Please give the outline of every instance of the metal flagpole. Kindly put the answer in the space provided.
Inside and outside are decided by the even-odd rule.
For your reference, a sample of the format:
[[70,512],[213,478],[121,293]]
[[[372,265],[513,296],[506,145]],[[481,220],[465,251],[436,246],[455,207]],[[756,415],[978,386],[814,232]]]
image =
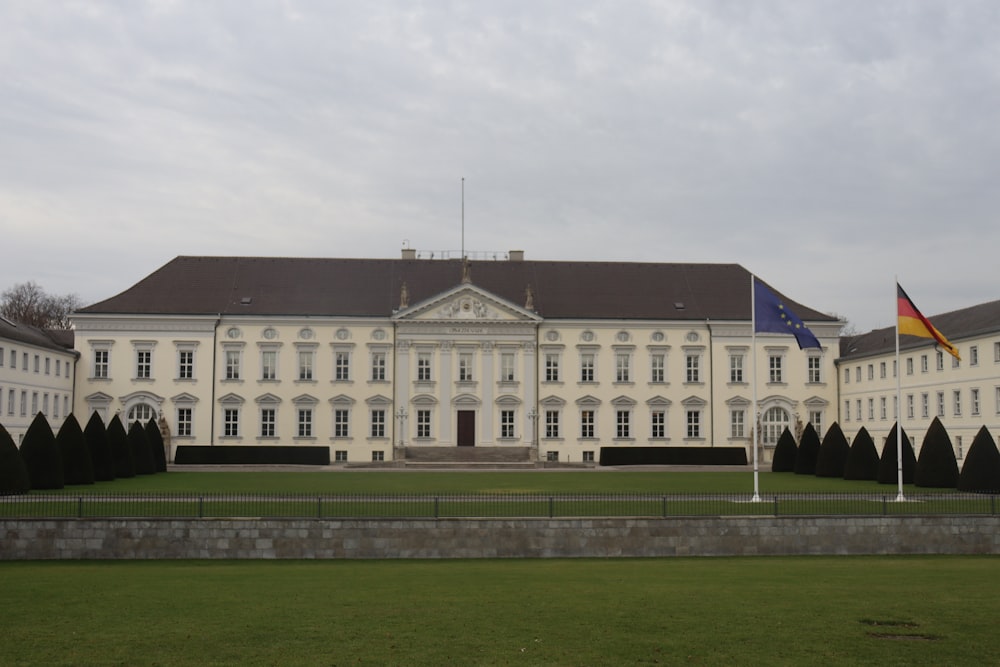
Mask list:
[[752,410],[753,427],[751,431],[752,435],[753,463],[754,493],[751,502],[760,502],[759,485],[758,442],[759,437],[758,428],[757,367],[756,332],[755,282],[755,277],[751,272],[751,318],[752,340],[751,349],[753,378],[752,383],[752,397],[753,401]]
[[896,444],[897,452],[897,471],[898,493],[896,501],[901,502],[905,501],[903,485],[902,422],[901,377],[899,331],[899,297],[898,274],[895,278],[894,293],[897,313],[895,331],[896,387],[896,416],[897,440]]

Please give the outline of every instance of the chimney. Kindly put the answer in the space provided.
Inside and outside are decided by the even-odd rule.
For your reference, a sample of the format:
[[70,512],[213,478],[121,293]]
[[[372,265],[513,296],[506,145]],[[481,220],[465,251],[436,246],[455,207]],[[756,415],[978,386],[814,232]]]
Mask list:
[[417,259],[417,250],[414,248],[402,248],[402,260],[413,260]]
[[524,250],[510,250],[508,254],[509,261],[514,262],[524,262]]

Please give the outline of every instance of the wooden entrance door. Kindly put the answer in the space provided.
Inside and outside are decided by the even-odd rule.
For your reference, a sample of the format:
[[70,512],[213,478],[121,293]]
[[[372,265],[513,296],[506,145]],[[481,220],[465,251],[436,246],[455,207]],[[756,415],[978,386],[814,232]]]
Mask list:
[[475,446],[475,410],[459,410],[457,413],[457,446]]

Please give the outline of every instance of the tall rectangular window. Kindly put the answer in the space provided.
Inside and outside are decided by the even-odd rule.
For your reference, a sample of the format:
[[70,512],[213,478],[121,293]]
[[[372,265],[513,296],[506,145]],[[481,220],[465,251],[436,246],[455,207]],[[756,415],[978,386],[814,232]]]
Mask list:
[[882,361],[879,365],[879,371],[880,379],[885,379],[887,376],[887,367],[886,362]]
[[385,428],[386,424],[386,410],[379,408],[371,410],[371,425],[370,436],[373,438],[384,438],[386,432]]
[[241,379],[241,359],[242,355],[241,350],[235,349],[227,349],[225,352],[225,380],[237,380]]
[[631,438],[631,433],[630,422],[631,414],[630,410],[616,410],[616,438]]
[[701,438],[701,412],[697,410],[688,410],[686,414],[687,415],[686,424],[686,436],[689,438]]
[[470,382],[474,380],[473,367],[473,353],[461,352],[458,356],[458,378],[460,382]]
[[[52,406],[53,408],[53,419],[59,419],[60,408],[59,399],[60,397],[58,393],[54,393],[53,396]],[[0,396],[2,396],[2,391],[0,391]]]
[[700,376],[700,355],[696,354],[688,354],[686,357],[686,382],[691,383],[696,383],[701,381]]
[[193,379],[194,357],[194,350],[178,350],[178,379]]
[[627,383],[631,382],[631,356],[629,353],[619,352],[616,355],[616,382],[623,383]]
[[261,353],[261,380],[272,381],[277,379],[277,351],[273,350],[263,350]]
[[729,354],[730,383],[744,383],[744,354]]
[[[61,376],[61,360],[56,358],[55,367],[55,373],[56,377]],[[2,358],[3,360],[2,348],[0,348],[0,366],[2,366]],[[67,364],[67,378],[68,376],[68,362]]]
[[845,399],[844,404],[844,417],[845,421],[850,421],[850,401]]
[[179,437],[190,437],[192,434],[192,408],[183,407],[185,408],[177,408],[176,415],[176,435]]
[[4,366],[5,355],[5,351],[3,347],[0,347],[0,367]]
[[945,395],[943,391],[939,391],[937,394],[937,416],[940,418],[944,418],[945,414]]
[[297,437],[304,438],[313,437],[313,410],[310,408],[299,408],[297,411]]
[[769,382],[774,383],[783,383],[783,357],[780,355],[773,355],[769,355]]
[[260,413],[260,437],[269,438],[275,437],[276,431],[276,410],[273,408],[261,408]]
[[745,438],[745,410],[739,409],[732,409],[730,412],[731,438]]
[[109,377],[109,350],[104,349],[94,350],[94,361],[93,376],[94,378],[105,379]]
[[886,397],[882,396],[884,397],[880,397],[880,419],[885,420],[887,419],[887,402]]
[[27,391],[23,390],[20,393],[20,416],[27,416]]
[[944,362],[943,351],[938,350],[936,353],[936,371],[944,371]]
[[500,410],[500,438],[513,438],[515,432],[514,428],[515,422],[515,414],[514,410]]
[[46,375],[50,375],[51,365],[51,358],[49,357],[45,357],[44,362],[44,374]]
[[350,433],[349,426],[349,409],[338,408],[334,410],[334,437],[341,438],[349,437]]
[[867,367],[867,379],[870,381],[874,379],[874,365],[872,364],[868,364]]
[[862,421],[862,400],[857,398],[856,403],[856,417],[858,421]]
[[922,418],[929,418],[929,393],[921,393],[921,414]]
[[653,383],[665,383],[665,355],[662,353],[653,353],[650,357],[650,381]]
[[373,352],[371,356],[371,380],[377,382],[386,381],[386,353],[380,351],[378,352]]
[[240,432],[239,427],[239,416],[240,412],[239,408],[225,408],[223,411],[223,433],[224,437],[239,437]]
[[913,357],[909,357],[905,360],[906,370],[906,375],[913,375],[914,371]]
[[515,369],[515,354],[511,352],[503,352],[500,356],[500,379],[504,382],[513,382],[516,380]]
[[970,388],[970,414],[974,416],[980,416],[980,393],[978,388]]
[[350,352],[344,351],[339,351],[335,353],[335,381],[350,381]]
[[962,412],[961,399],[961,390],[953,390],[953,412],[954,416],[961,416]]
[[969,362],[970,366],[978,366],[979,363],[978,346],[972,344],[969,351]]
[[873,421],[874,417],[874,398],[867,398],[868,412],[868,419]]
[[652,438],[661,439],[666,437],[665,422],[666,412],[661,409],[654,409],[650,415],[650,435]]
[[915,414],[915,410],[914,395],[909,393],[906,398],[907,408],[907,419],[913,419]]
[[809,411],[809,422],[813,424],[814,429],[819,436],[822,437],[823,429],[822,419],[823,415],[822,411],[819,410]]
[[431,438],[431,411],[426,409],[417,410],[416,421],[417,426],[416,437],[421,438]]
[[[14,389],[8,389],[8,415],[13,416],[15,413],[16,395]],[[998,399],[1000,399],[1000,390],[998,390]],[[998,408],[998,412],[1000,412],[1000,408]],[[997,404],[1000,406],[1000,403]]]
[[560,437],[559,418],[559,410],[545,410],[545,438],[556,438]]
[[587,409],[589,410],[582,410],[580,414],[580,438],[595,438],[595,411]]
[[559,353],[545,353],[545,381],[550,382],[556,382],[560,380],[559,365]]
[[432,381],[431,364],[431,354],[426,352],[420,352],[417,356],[417,381]]
[[819,383],[822,381],[821,368],[821,357],[813,356],[808,357],[807,378],[807,382],[812,383]]
[[40,355],[35,354],[33,357],[34,366],[33,364],[34,373],[40,373]]
[[297,351],[298,381],[310,381],[314,380],[314,368],[315,352],[310,349],[301,349]]
[[580,362],[580,382],[587,383],[595,382],[595,354],[587,352],[588,353],[581,353]]

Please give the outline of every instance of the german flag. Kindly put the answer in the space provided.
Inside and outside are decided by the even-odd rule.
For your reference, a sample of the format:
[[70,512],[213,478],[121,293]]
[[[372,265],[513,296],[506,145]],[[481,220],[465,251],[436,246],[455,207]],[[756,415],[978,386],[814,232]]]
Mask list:
[[958,349],[946,339],[916,307],[901,286],[897,282],[898,333],[933,339],[945,350],[955,358],[960,360]]

